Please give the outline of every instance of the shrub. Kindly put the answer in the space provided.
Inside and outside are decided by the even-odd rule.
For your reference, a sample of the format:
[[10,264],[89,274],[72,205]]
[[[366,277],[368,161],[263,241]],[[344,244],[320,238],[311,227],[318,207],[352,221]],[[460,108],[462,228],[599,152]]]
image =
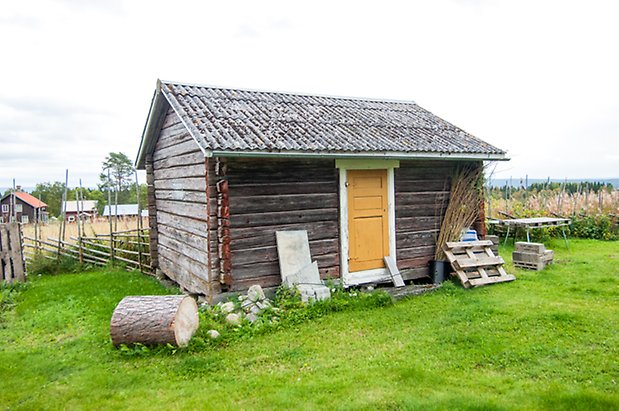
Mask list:
[[72,273],[84,271],[92,268],[90,265],[80,264],[79,261],[73,258],[62,256],[58,259],[54,258],[47,258],[42,255],[38,255],[28,263],[27,271],[28,269],[28,274],[35,275],[52,275],[62,273]]
[[570,234],[575,237],[590,239],[607,240],[617,240],[619,237],[619,231],[616,224],[607,215],[599,215],[595,216],[580,216],[572,218],[572,223],[570,227]]

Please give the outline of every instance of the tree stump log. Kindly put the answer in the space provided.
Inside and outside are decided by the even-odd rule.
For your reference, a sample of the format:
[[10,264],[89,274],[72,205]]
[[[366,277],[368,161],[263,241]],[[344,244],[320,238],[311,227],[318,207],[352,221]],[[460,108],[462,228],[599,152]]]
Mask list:
[[192,297],[181,295],[167,295],[163,296],[132,296],[126,297],[117,305],[112,316],[110,326],[110,334],[114,345],[139,343],[147,345],[168,344],[183,346],[187,344],[197,329],[199,324],[197,304]]

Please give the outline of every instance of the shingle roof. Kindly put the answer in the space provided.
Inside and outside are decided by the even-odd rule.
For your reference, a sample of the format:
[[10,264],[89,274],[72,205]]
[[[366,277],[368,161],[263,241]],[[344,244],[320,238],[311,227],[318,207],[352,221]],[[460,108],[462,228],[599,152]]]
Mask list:
[[[477,155],[481,158],[499,159],[505,157],[505,152],[477,138],[426,110],[413,102],[372,99],[349,98],[231,89],[166,82],[159,82],[161,93],[179,116],[201,148],[206,151],[233,153],[288,152],[315,154],[324,153],[334,154],[397,153],[403,157],[415,153],[432,153]],[[141,152],[145,145],[143,140]]]

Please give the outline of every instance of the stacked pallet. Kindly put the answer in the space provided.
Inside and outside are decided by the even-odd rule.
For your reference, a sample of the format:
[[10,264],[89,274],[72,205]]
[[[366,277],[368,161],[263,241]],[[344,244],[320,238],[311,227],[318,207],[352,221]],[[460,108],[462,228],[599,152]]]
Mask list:
[[503,267],[504,262],[502,258],[494,255],[491,249],[493,242],[486,240],[480,241],[458,242],[448,242],[443,246],[443,250],[455,273],[465,288],[480,286],[490,284],[515,280],[514,276],[506,273]]
[[554,250],[546,250],[544,244],[539,243],[521,242],[516,242],[516,249],[512,254],[514,266],[520,268],[536,270],[543,270],[547,265],[552,264],[554,256]]

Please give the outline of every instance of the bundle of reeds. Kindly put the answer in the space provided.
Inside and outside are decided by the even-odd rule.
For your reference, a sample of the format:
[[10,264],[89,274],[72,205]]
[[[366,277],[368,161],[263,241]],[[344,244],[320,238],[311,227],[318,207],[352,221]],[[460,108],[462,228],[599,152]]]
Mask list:
[[443,246],[446,242],[457,241],[461,236],[464,229],[470,227],[478,217],[482,197],[483,179],[483,168],[478,164],[473,163],[460,166],[456,169],[452,177],[449,202],[442,222],[437,240],[435,255],[435,260],[442,260],[446,257],[443,252]]

